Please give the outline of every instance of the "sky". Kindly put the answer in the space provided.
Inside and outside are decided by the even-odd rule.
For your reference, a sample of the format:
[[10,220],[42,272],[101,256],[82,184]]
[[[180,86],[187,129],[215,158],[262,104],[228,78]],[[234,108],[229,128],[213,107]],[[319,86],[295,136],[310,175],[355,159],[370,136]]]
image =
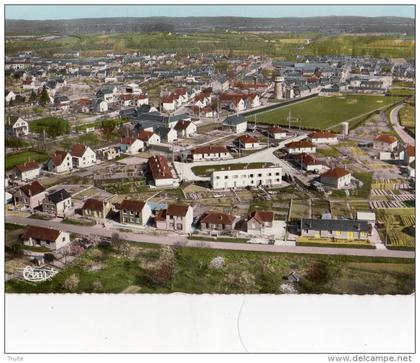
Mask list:
[[297,17],[320,16],[367,16],[371,17],[382,16],[397,16],[415,18],[415,7],[411,5],[349,5],[345,6],[325,5],[319,5],[315,6],[305,5],[296,6],[292,5],[266,5],[262,6],[248,5],[205,5],[201,6],[193,5],[154,5],[150,6],[144,5],[120,5],[116,6],[110,5],[39,5],[5,5],[5,11],[6,19],[46,20],[51,19],[95,18],[108,17],[137,17],[160,16],[234,16],[257,17]]

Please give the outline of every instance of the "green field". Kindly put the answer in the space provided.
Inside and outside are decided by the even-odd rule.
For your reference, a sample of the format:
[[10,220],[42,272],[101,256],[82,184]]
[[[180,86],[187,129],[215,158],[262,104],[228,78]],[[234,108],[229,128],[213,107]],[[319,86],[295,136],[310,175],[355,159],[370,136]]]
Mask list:
[[8,170],[12,169],[12,168],[18,164],[21,164],[30,161],[44,162],[44,161],[48,160],[48,155],[44,153],[37,152],[31,151],[27,151],[19,153],[8,155],[6,156],[5,165],[5,169]]
[[273,165],[272,163],[257,162],[251,163],[243,164],[245,163],[231,164],[210,165],[206,166],[196,166],[191,169],[193,173],[199,176],[210,176],[214,171],[229,170],[240,170],[245,169],[259,168],[268,167]]
[[[287,126],[289,125],[287,120],[290,110],[293,119],[299,119],[291,124],[295,128],[299,127],[311,129],[326,129],[344,121],[359,117],[364,114],[389,105],[398,101],[401,98],[393,97],[374,96],[364,95],[351,95],[347,96],[321,97],[314,98],[266,112],[257,115],[257,122]],[[249,115],[250,119],[254,117]]]
[[400,124],[405,127],[409,129],[413,132],[415,132],[415,109],[412,105],[408,104],[405,104],[400,110],[398,114]]

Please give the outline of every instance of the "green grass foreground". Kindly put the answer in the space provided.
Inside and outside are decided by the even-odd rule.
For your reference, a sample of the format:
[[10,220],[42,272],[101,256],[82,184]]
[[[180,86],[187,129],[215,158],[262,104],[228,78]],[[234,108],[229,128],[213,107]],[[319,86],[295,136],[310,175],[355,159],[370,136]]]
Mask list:
[[48,155],[44,153],[32,151],[26,151],[18,153],[7,155],[5,161],[5,168],[6,170],[10,170],[16,166],[16,165],[24,163],[30,161],[44,162],[44,161],[48,160]]

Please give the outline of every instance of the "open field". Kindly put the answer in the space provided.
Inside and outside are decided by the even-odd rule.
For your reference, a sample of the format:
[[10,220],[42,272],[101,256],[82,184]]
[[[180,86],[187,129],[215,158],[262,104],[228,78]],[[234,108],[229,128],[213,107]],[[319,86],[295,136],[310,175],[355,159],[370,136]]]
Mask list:
[[363,95],[350,95],[348,96],[320,97],[313,98],[270,111],[257,114],[257,122],[271,124],[278,124],[284,126],[288,126],[287,118],[290,110],[293,118],[297,118],[299,120],[292,123],[293,127],[299,127],[311,129],[326,129],[345,121],[386,106],[396,102],[401,98],[395,97],[390,97]]
[[272,163],[256,162],[255,163],[241,164],[232,164],[212,165],[198,166],[192,167],[192,170],[196,175],[201,176],[210,176],[212,172],[216,171],[227,170],[239,170],[246,169],[259,168],[268,167],[272,165]]
[[6,156],[5,165],[5,169],[8,170],[12,169],[12,168],[18,164],[21,164],[30,161],[44,162],[48,159],[48,155],[44,153],[32,151],[25,151],[18,153],[14,154],[10,154]]
[[393,249],[415,249],[415,208],[406,208],[404,209],[377,209],[376,212],[378,221],[384,224],[383,228],[379,229],[379,233],[381,234],[383,239],[387,241],[387,247]]
[[[48,281],[36,284],[13,280],[6,282],[6,293],[45,293],[49,292],[62,293],[106,293],[119,293],[126,291],[141,293],[164,293],[175,292],[198,293],[281,293],[281,285],[284,277],[294,271],[298,272],[303,277],[296,287],[300,293],[372,294],[411,294],[414,290],[414,264],[412,260],[380,258],[368,258],[344,256],[319,256],[228,251],[179,247],[174,250],[167,247],[162,248],[139,243],[131,243],[125,257],[111,247],[93,248],[84,253],[73,266],[65,269]],[[219,269],[210,268],[210,263],[217,256],[224,257],[224,266]],[[70,291],[65,282],[73,274],[78,282]]]
[[415,109],[412,105],[408,104],[405,104],[400,110],[398,114],[399,121],[401,125],[409,129],[413,132],[415,132]]

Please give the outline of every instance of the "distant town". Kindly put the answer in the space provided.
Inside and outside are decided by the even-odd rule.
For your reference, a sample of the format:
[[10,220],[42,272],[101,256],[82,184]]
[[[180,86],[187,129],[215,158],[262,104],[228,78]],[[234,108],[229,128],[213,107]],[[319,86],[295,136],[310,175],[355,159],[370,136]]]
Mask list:
[[[5,106],[6,292],[161,292],[360,293],[412,293],[414,289],[413,264],[415,241],[415,58],[374,54],[331,55],[303,54],[318,40],[273,33],[266,44],[267,48],[293,44],[302,53],[297,60],[250,51],[201,52],[179,51],[108,50],[97,52],[66,48],[48,56],[30,46],[32,37],[14,35],[7,38],[5,66]],[[54,267],[59,273],[48,281],[35,284],[24,281],[21,271],[26,265]],[[363,262],[376,260],[398,266],[393,269],[363,270]],[[34,35],[47,48],[63,36]],[[385,47],[396,39],[392,40],[371,39]],[[386,286],[379,285],[384,273],[391,280]]]

